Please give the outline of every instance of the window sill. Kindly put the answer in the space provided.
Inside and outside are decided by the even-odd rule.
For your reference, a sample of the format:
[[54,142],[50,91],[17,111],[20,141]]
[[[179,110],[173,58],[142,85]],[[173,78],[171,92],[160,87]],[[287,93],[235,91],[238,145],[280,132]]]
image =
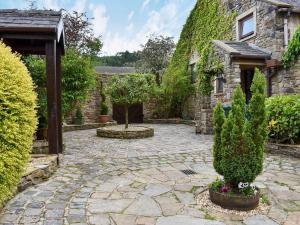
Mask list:
[[246,41],[250,39],[251,39],[256,36],[256,33],[254,33],[250,35],[243,38],[238,38],[238,41],[242,41],[240,42]]

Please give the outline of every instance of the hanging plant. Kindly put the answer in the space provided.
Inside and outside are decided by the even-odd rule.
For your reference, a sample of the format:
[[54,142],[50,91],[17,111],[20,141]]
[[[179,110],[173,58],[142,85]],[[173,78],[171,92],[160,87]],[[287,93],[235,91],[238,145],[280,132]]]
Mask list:
[[283,55],[282,59],[284,67],[287,68],[291,67],[291,65],[295,63],[297,60],[300,53],[300,26],[299,26],[289,43],[287,49]]

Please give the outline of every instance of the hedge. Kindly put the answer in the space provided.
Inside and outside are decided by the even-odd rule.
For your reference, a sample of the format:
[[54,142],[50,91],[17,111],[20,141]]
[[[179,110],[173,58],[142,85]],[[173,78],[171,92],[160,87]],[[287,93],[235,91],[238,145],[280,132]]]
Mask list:
[[300,144],[300,94],[295,94],[293,95],[275,96],[268,99],[266,104],[267,108],[269,125],[268,123],[269,134],[269,138],[273,141],[279,143],[296,144]]
[[11,49],[0,42],[0,125],[0,206],[3,205],[4,201],[11,197],[14,189],[18,183],[23,173],[30,155],[30,152],[32,148],[32,138],[36,128],[37,123],[35,107],[36,109],[36,96],[31,78],[25,66],[21,61],[19,56],[11,52]]

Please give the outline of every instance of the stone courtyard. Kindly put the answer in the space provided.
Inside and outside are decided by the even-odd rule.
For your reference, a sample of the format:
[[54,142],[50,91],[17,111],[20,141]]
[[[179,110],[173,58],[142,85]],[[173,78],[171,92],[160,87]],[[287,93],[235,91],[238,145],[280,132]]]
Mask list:
[[[198,207],[196,203],[196,195],[206,189],[208,184],[218,177],[212,166],[212,156],[211,151],[213,140],[213,136],[195,135],[193,127],[184,125],[148,125],[155,129],[155,137],[137,140],[121,140],[100,138],[96,136],[96,130],[89,130],[69,132],[64,134],[64,140],[66,147],[65,153],[61,158],[61,165],[58,170],[48,181],[30,188],[19,194],[9,202],[0,217],[0,224],[47,224],[51,225],[66,224],[128,225],[219,225],[223,224],[270,225],[280,224],[293,225],[300,224],[300,160],[283,156],[266,155],[264,173],[257,178],[257,186],[261,188],[271,203],[271,207],[267,215],[251,215],[244,217],[234,214],[213,211]],[[181,170],[192,169],[196,174],[186,175]]]

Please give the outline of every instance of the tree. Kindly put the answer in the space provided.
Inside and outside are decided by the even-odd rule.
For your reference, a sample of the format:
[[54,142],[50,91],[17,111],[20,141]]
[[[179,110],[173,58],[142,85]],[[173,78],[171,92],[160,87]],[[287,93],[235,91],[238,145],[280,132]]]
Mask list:
[[96,57],[100,52],[102,48],[103,44],[101,40],[101,36],[95,37],[94,34],[92,27],[91,29],[91,24],[90,20],[85,13],[81,13],[74,11],[72,13],[65,11],[64,16],[64,24],[66,39],[66,44],[67,48],[73,48],[81,53],[92,57]]
[[214,136],[213,155],[214,158],[213,163],[214,167],[217,172],[222,175],[223,174],[222,169],[221,163],[222,157],[222,143],[221,139],[222,127],[224,123],[225,117],[225,113],[223,109],[222,105],[219,101],[214,110],[213,118],[214,132]]
[[[62,111],[64,116],[67,117],[72,110],[77,107],[86,99],[88,92],[93,86],[95,82],[95,73],[90,58],[79,53],[74,49],[67,49],[64,57],[62,57]],[[22,57],[32,77],[35,84],[38,95],[38,102],[39,106],[38,110],[39,120],[40,126],[43,127],[47,125],[47,118],[46,87],[46,77],[45,62],[44,58],[33,56],[26,57]]]
[[128,127],[128,110],[129,106],[133,104],[142,103],[148,100],[151,93],[153,89],[153,84],[154,82],[151,75],[137,74],[130,74],[132,75],[120,76],[114,76],[110,81],[107,90],[111,98],[112,103],[120,105],[124,107],[125,113],[125,129],[129,128]]
[[159,36],[151,36],[145,45],[142,45],[143,49],[139,54],[141,59],[140,60],[137,65],[137,68],[139,72],[146,73],[150,73],[155,75],[157,84],[160,84],[161,80],[161,75],[167,67],[171,56],[175,47],[175,44],[172,37],[165,37],[161,35]]
[[[221,138],[221,159],[219,157],[219,154],[214,154],[214,162],[217,162],[216,171],[224,176],[225,183],[232,185],[236,189],[239,183],[252,183],[261,172],[263,167],[263,162],[264,146],[266,139],[266,121],[265,98],[265,78],[257,68],[255,74],[251,87],[252,95],[249,106],[246,107],[245,97],[240,86],[236,87],[233,95],[232,104],[232,108],[222,127]],[[220,105],[218,104],[215,109],[214,123],[214,127],[216,134],[214,147],[214,150],[220,150],[220,138],[219,140],[220,127],[222,120]],[[221,164],[222,165],[217,164],[221,160]],[[222,169],[219,170],[219,165]]]

